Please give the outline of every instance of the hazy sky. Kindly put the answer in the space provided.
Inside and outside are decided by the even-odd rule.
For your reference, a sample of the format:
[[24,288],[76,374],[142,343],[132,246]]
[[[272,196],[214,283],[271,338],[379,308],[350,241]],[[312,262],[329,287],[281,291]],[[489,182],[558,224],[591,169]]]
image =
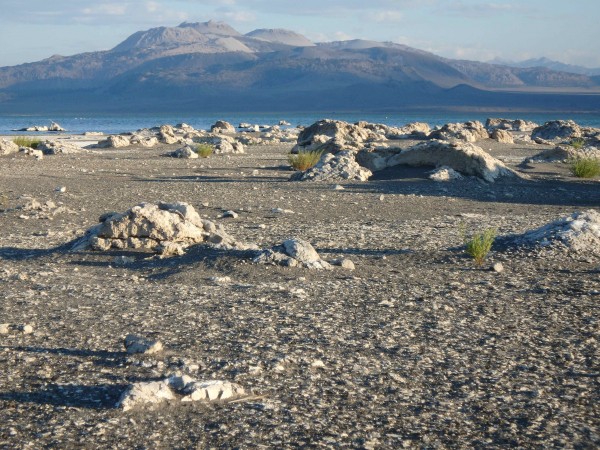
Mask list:
[[448,57],[486,61],[495,58],[518,60],[544,56],[564,62],[600,68],[600,0],[496,0],[491,2],[476,0],[167,0],[0,0],[0,66],[11,65],[40,60],[55,54],[70,55],[82,52],[110,49],[136,31],[158,26],[174,26],[184,21],[203,22],[210,19],[226,21],[243,34],[257,28],[286,28],[303,34],[315,42],[359,38],[402,43]]

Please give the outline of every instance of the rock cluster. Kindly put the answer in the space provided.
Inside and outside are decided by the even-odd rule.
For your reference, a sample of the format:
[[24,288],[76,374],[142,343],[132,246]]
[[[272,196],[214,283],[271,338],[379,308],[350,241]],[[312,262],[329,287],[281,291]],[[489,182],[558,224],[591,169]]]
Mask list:
[[247,395],[246,391],[238,384],[220,380],[198,381],[188,376],[173,375],[163,380],[150,382],[141,382],[130,385],[123,393],[116,406],[127,412],[138,407],[149,408],[157,407],[166,402],[197,402],[215,402],[238,399]]
[[589,147],[578,148],[568,145],[559,145],[552,149],[546,150],[525,160],[525,162],[562,162],[566,163],[570,160],[577,158],[596,158],[600,159],[600,149],[588,146]]
[[514,120],[510,119],[496,118],[488,118],[486,122],[485,127],[489,132],[493,132],[495,130],[501,130],[523,132],[530,132],[534,129],[540,125],[533,122],[525,120],[519,119]]
[[519,245],[538,246],[560,246],[568,252],[585,256],[589,255],[600,256],[600,213],[596,210],[590,210],[582,212],[577,212],[520,235],[510,237],[509,240]]
[[61,127],[58,123],[54,122],[50,122],[52,123],[48,126],[34,126],[22,128],[16,131],[38,132],[45,132],[49,131],[54,132],[62,132],[66,131],[65,129]]
[[372,176],[372,172],[368,169],[361,166],[356,162],[356,153],[351,151],[342,151],[335,154],[325,153],[314,167],[302,172],[296,172],[291,178],[292,181],[332,181],[347,180],[366,181]]
[[40,142],[37,149],[42,151],[44,155],[69,154],[80,153],[84,151],[84,150],[76,145],[67,142],[61,141],[56,141],[44,140],[46,141]]
[[385,138],[381,134],[374,131],[359,124],[352,124],[337,120],[325,119],[315,123],[301,131],[297,139],[297,143],[292,150],[292,153],[297,153],[301,151],[309,151],[316,150],[334,153],[347,149],[359,150],[365,142]]
[[208,243],[225,247],[246,248],[243,244],[237,242],[225,232],[222,226],[201,218],[192,206],[186,203],[160,203],[156,204],[142,203],[121,214],[117,213],[109,213],[100,218],[101,223],[89,229],[84,236],[73,245],[73,251],[90,249],[97,250],[107,250],[111,248],[122,249],[144,249],[158,252],[163,255],[182,254],[186,248],[193,244]]
[[279,265],[287,267],[303,267],[311,269],[330,269],[331,265],[322,259],[314,248],[308,241],[296,238],[286,240],[280,245],[275,246],[270,249],[264,250],[255,257],[254,262],[262,264],[270,264]]
[[429,139],[434,139],[451,141],[458,140],[469,142],[475,142],[489,137],[489,133],[480,121],[470,121],[463,123],[452,123],[446,124],[441,127],[434,129],[429,135]]

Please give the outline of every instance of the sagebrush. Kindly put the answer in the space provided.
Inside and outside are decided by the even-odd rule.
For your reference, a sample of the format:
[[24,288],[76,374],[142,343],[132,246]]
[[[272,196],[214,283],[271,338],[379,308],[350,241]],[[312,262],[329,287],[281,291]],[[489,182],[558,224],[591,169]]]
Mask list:
[[211,145],[207,144],[198,144],[196,147],[196,151],[198,155],[202,158],[207,158],[213,154],[214,150],[214,149]]
[[470,237],[465,237],[465,252],[474,259],[477,266],[483,265],[486,257],[491,250],[497,234],[497,230],[493,228],[489,228],[481,232],[475,233]]
[[313,167],[318,163],[324,151],[316,151],[312,151],[300,152],[296,154],[292,154],[288,155],[288,160],[293,169],[303,171],[305,171]]
[[570,162],[570,168],[573,175],[579,178],[594,178],[600,175],[600,159],[596,158],[587,158],[577,158],[571,161]]

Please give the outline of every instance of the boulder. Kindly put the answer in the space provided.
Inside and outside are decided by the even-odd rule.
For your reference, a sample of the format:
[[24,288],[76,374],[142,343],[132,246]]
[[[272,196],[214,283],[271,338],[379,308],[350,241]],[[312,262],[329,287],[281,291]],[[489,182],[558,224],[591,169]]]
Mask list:
[[159,144],[159,141],[157,137],[153,136],[149,137],[139,135],[135,135],[130,138],[130,144],[133,145],[139,145],[145,147],[149,147],[147,148],[153,147]]
[[18,152],[20,148],[19,145],[15,144],[13,141],[5,139],[0,139],[0,155],[5,155]]
[[187,159],[195,159],[200,158],[198,154],[191,146],[187,145],[178,149],[173,152],[169,153],[170,156],[178,158]]
[[571,138],[582,137],[582,129],[578,124],[571,120],[564,121],[564,120],[548,121],[543,125],[535,128],[531,133],[531,137],[533,140],[540,139],[548,141],[549,140]]
[[236,131],[235,127],[231,124],[228,122],[220,120],[219,119],[216,123],[211,126],[210,131],[214,133],[235,133]]
[[475,142],[479,140],[486,139],[489,137],[488,132],[480,121],[471,121],[463,123],[451,123],[443,125],[441,128],[434,129],[428,136],[430,139],[447,140],[447,141],[460,140],[468,142]]
[[66,131],[65,129],[61,127],[58,123],[54,122],[51,122],[50,126],[48,127],[48,131],[58,132],[62,132]]
[[498,128],[493,130],[491,135],[492,139],[496,140],[497,142],[502,143],[513,144],[514,140],[512,134],[508,131],[501,129]]
[[169,145],[179,143],[179,138],[175,136],[175,133],[173,127],[169,125],[162,125],[159,129],[159,140],[164,143]]
[[107,137],[107,139],[100,141],[93,147],[98,148],[119,148],[126,147],[130,145],[130,138],[126,136],[118,135],[112,135]]
[[517,176],[516,172],[508,168],[500,161],[490,155],[481,148],[470,143],[458,142],[452,143],[445,141],[432,140],[415,145],[404,150],[400,149],[388,149],[382,152],[361,152],[357,155],[357,159],[361,165],[371,168],[375,165],[377,170],[398,165],[406,165],[416,167],[421,166],[425,167],[430,166],[436,167],[447,166],[467,176],[477,176],[490,183],[502,176]]
[[313,167],[305,171],[296,173],[289,179],[293,181],[335,181],[346,180],[367,181],[372,174],[370,170],[359,165],[356,161],[356,153],[351,151],[342,151],[335,154],[329,153],[325,153],[317,164]]
[[293,238],[285,241],[280,245],[274,247],[261,252],[254,258],[254,262],[262,264],[272,264],[290,267],[303,267],[311,269],[331,269],[331,265],[320,258],[313,246],[308,242],[301,239]]
[[596,210],[589,210],[584,212],[577,212],[522,234],[508,237],[508,241],[516,245],[535,246],[557,246],[569,253],[587,255],[600,256],[600,212]]
[[142,203],[121,214],[117,213],[109,213],[101,218],[101,223],[89,229],[83,237],[74,244],[72,250],[77,251],[89,249],[105,251],[112,248],[121,249],[144,249],[157,252],[164,255],[181,254],[183,250],[191,245],[201,243],[209,243],[226,248],[234,248],[246,249],[246,246],[237,242],[225,232],[222,226],[201,218],[192,206],[186,203],[160,203],[156,204]]

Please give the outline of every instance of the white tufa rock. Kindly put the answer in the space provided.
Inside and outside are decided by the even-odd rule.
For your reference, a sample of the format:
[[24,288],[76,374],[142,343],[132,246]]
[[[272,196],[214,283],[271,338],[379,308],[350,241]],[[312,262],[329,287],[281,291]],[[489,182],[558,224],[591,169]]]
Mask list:
[[160,341],[155,341],[136,335],[131,334],[126,336],[124,340],[124,345],[128,354],[154,354],[159,352],[163,350],[163,345]]
[[241,397],[246,394],[245,390],[239,385],[231,382],[216,380],[211,380],[209,381],[188,383],[183,390],[187,395],[181,399],[182,402],[191,402],[196,401],[211,402],[229,400]]
[[444,166],[436,169],[430,172],[429,179],[438,182],[446,182],[460,180],[465,179],[462,175],[450,167]]
[[254,262],[264,264],[274,264],[289,267],[303,267],[311,269],[331,269],[331,265],[320,257],[312,245],[306,241],[296,238],[285,240],[281,245],[260,252],[254,259]]
[[0,155],[5,155],[18,152],[20,148],[17,144],[10,140],[4,139],[0,139]]
[[495,129],[492,131],[491,138],[493,139],[500,143],[514,144],[514,139],[511,133],[508,131],[501,129]]
[[479,177],[490,183],[502,176],[519,176],[516,172],[508,168],[500,161],[490,155],[481,148],[471,143],[459,142],[452,143],[445,141],[432,140],[415,145],[404,150],[398,149],[391,153],[389,149],[381,153],[376,152],[360,152],[358,158],[360,163],[368,167],[375,165],[377,170],[398,165],[406,165],[415,167],[438,166],[447,166],[464,175]]
[[42,142],[38,145],[37,149],[42,151],[44,155],[69,154],[74,154],[83,152],[84,150],[76,145],[69,143],[58,141],[53,141],[47,140]]
[[145,249],[154,251],[165,255],[180,254],[191,245],[201,243],[207,243],[218,245],[223,248],[237,248],[242,250],[249,247],[236,241],[224,231],[223,227],[200,217],[193,207],[186,203],[175,203],[171,204],[162,202],[157,204],[143,203],[136,206],[122,214],[116,213],[107,214],[101,218],[101,223],[89,229],[84,237],[75,242],[72,248],[74,252],[88,249],[105,251],[112,248],[121,249]]
[[470,121],[463,123],[451,123],[443,125],[441,128],[433,130],[429,135],[429,139],[448,140],[448,141],[455,140],[459,140],[469,142],[475,142],[489,137],[488,132],[481,122],[477,121]]
[[582,129],[578,124],[571,120],[564,121],[564,120],[548,121],[543,125],[535,128],[530,135],[533,140],[539,139],[544,140],[551,140],[559,138],[573,138],[582,136]]
[[347,150],[339,152],[335,154],[325,153],[317,164],[313,167],[305,171],[296,173],[289,179],[293,181],[327,181],[346,180],[367,181],[372,175],[371,171],[359,165],[356,161],[355,152]]
[[116,406],[126,411],[133,409],[140,406],[148,407],[157,406],[163,402],[175,400],[176,396],[171,389],[167,380],[161,381],[136,383],[129,386],[121,396]]
[[529,231],[521,235],[513,236],[510,239],[517,244],[546,246],[559,245],[566,249],[569,253],[600,256],[600,212],[593,210],[589,210],[584,212],[576,212],[570,215],[559,219],[534,230]]
[[178,158],[187,159],[195,159],[199,158],[199,155],[191,146],[187,145],[185,146],[180,148],[169,154],[170,156]]

